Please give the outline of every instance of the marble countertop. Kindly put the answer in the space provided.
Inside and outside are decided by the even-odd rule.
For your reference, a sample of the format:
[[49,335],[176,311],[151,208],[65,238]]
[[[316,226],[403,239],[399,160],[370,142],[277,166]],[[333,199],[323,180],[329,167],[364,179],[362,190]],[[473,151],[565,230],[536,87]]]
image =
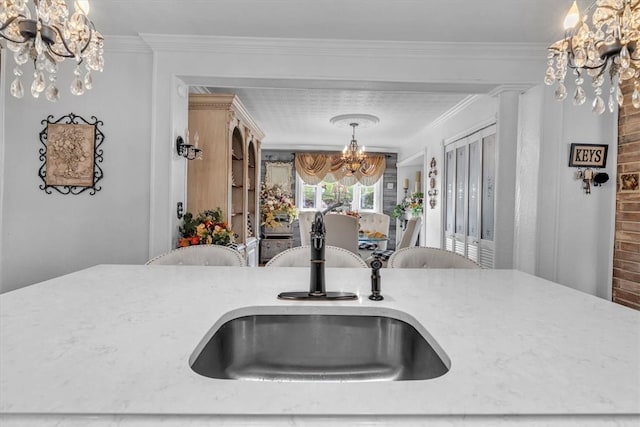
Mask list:
[[[604,426],[636,425],[640,420],[640,313],[633,310],[518,271],[506,270],[456,270],[382,269],[382,302],[369,301],[370,273],[368,269],[326,269],[327,290],[357,292],[359,300],[335,302],[296,302],[276,300],[278,292],[308,289],[309,273],[307,268],[258,268],[101,265],[0,295],[0,420],[3,426],[75,425],[206,425],[214,419],[225,425],[399,425],[510,425],[519,421],[549,425]],[[250,313],[309,313],[386,314],[416,322],[436,341],[451,361],[451,371],[437,379],[421,381],[373,382],[291,382],[218,380],[200,376],[189,369],[189,357],[204,336],[228,318]]]

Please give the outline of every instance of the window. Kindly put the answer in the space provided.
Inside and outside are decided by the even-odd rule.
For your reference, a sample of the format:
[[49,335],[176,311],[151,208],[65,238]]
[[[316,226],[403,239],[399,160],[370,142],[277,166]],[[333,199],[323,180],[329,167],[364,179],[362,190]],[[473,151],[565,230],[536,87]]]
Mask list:
[[297,191],[296,198],[299,210],[322,210],[338,202],[343,202],[348,209],[356,211],[362,211],[381,212],[382,200],[382,178],[372,186],[365,186],[359,183],[347,187],[337,182],[327,182],[323,181],[319,184],[313,185],[306,184],[297,174],[296,179],[297,183],[296,187]]

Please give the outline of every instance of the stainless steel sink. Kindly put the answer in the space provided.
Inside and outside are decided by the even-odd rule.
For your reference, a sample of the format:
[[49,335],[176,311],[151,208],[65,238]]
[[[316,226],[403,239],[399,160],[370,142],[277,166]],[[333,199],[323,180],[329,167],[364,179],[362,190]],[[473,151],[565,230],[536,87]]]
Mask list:
[[385,381],[424,380],[438,377],[448,372],[449,368],[433,348],[415,328],[404,321],[389,317],[365,315],[285,314],[259,314],[235,318],[222,325],[209,339],[202,342],[192,356],[192,369],[200,375],[218,379],[293,381]]

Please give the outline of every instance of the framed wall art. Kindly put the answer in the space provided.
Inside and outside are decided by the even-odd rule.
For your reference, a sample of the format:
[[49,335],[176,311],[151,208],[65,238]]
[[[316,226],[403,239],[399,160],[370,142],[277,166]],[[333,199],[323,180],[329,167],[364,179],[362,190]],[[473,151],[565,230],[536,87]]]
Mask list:
[[101,147],[104,141],[104,136],[99,127],[104,124],[94,116],[88,121],[77,115],[71,113],[53,121],[53,116],[49,116],[41,122],[45,127],[40,133],[40,140],[43,146],[39,151],[42,164],[39,170],[39,175],[43,182],[39,187],[48,194],[52,194],[52,189],[62,194],[72,194],[76,195],[88,190],[91,196],[101,189],[97,184],[103,177],[103,172],[99,164],[103,161],[103,151]]
[[292,177],[293,166],[291,162],[266,162],[266,173],[265,180],[267,188],[277,185],[287,192],[291,192],[292,184]]
[[636,172],[630,173],[619,173],[619,192],[628,193],[632,192],[636,192],[640,193],[640,173]]

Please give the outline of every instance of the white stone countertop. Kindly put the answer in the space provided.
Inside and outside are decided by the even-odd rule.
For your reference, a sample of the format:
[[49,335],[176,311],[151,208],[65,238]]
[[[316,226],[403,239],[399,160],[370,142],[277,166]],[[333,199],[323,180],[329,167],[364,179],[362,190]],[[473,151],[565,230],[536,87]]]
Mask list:
[[[326,269],[327,291],[356,291],[359,300],[336,302],[297,302],[276,300],[278,292],[308,290],[309,272],[307,268],[258,268],[101,265],[0,295],[0,424],[4,426],[112,426],[289,425],[302,426],[347,425],[460,426],[535,425],[612,426],[640,425],[640,313],[633,310],[515,270],[456,270],[382,269],[382,302],[370,302],[370,269]],[[189,356],[207,333],[232,317],[256,313],[332,313],[389,315],[417,326],[418,331],[434,340],[451,360],[451,370],[439,378],[417,381],[371,382],[295,382],[216,380],[198,375],[189,368]]]

